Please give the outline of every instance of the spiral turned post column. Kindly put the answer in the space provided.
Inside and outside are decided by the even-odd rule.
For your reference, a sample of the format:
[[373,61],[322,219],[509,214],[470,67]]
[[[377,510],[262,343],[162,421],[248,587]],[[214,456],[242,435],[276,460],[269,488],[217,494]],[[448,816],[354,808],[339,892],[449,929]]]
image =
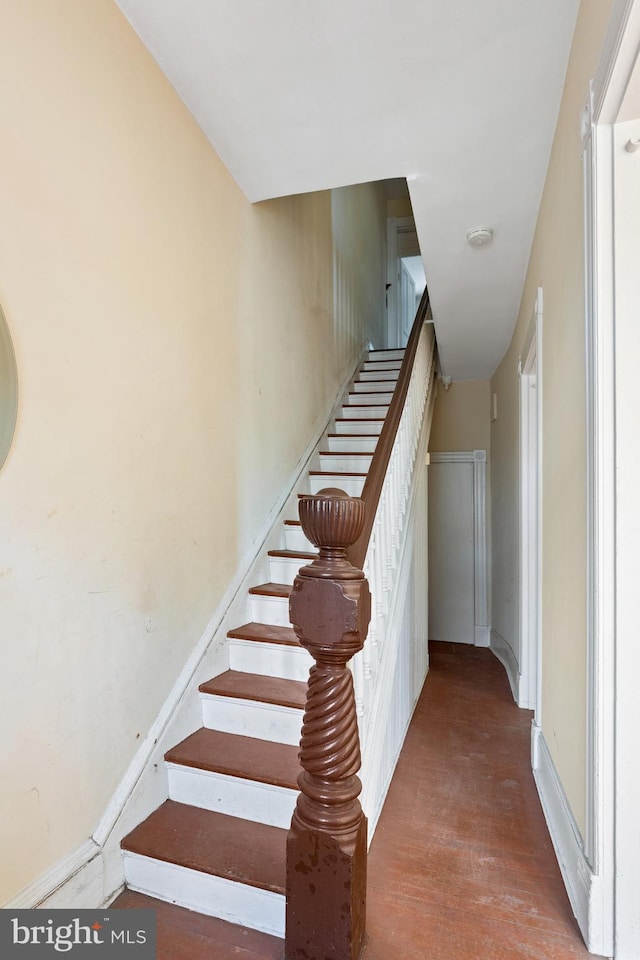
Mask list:
[[285,960],[356,960],[361,951],[365,930],[367,823],[358,799],[362,787],[357,774],[361,764],[359,738],[352,676],[346,664],[363,646],[370,618],[370,592],[362,571],[352,566],[346,558],[346,549],[358,539],[364,522],[365,502],[336,489],[326,489],[314,496],[302,496],[298,507],[304,534],[319,548],[319,556],[296,576],[290,600],[290,620],[300,641],[316,661],[310,672],[299,755],[302,771],[298,779],[300,791],[287,842],[287,898]]

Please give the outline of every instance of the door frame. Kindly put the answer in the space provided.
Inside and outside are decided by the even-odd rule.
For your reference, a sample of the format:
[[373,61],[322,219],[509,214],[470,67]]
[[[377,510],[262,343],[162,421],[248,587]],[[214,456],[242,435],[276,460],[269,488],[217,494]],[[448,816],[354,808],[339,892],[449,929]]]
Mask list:
[[[387,217],[387,346],[390,348],[399,347],[401,338],[401,319],[399,305],[399,284],[400,256],[420,255],[414,216],[406,217]],[[413,253],[401,253],[400,237],[414,232],[417,239],[412,247]]]
[[636,566],[620,548],[618,534],[638,522],[638,507],[629,508],[628,489],[619,470],[619,453],[631,445],[617,414],[623,388],[616,366],[616,344],[624,335],[625,311],[620,310],[622,290],[616,286],[616,179],[614,139],[615,125],[640,48],[640,0],[615,0],[599,65],[588,92],[582,120],[585,211],[585,285],[587,348],[587,582],[587,805],[585,855],[592,873],[587,931],[583,931],[590,951],[624,960],[640,956],[640,859],[636,837],[640,786],[637,774],[637,734],[640,712],[637,690],[629,682],[638,660],[636,635],[623,612],[637,589]]
[[541,622],[542,598],[542,503],[542,332],[543,290],[538,288],[534,307],[518,364],[519,386],[519,489],[520,535],[519,539],[520,629],[517,700],[519,707],[534,710],[534,722],[539,726],[541,722],[541,647],[542,643]]
[[473,471],[474,561],[474,646],[489,647],[490,637],[488,592],[489,578],[489,567],[487,545],[486,476],[487,458],[487,450],[472,450],[474,451],[430,452],[430,463],[473,463]]

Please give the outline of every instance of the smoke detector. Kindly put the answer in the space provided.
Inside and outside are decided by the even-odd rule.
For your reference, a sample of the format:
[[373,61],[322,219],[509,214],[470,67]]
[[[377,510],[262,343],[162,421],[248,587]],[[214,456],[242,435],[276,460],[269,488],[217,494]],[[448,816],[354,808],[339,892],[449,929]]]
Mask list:
[[479,247],[489,244],[492,240],[493,236],[493,232],[492,228],[480,227],[468,231],[466,236],[469,244],[474,247]]

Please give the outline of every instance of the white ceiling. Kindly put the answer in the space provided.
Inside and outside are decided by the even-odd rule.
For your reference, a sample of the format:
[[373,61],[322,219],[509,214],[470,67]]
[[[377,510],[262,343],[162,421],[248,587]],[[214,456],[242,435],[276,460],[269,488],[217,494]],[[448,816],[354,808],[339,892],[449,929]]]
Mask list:
[[[175,87],[250,201],[380,179],[407,177],[430,292],[443,369],[455,379],[485,379],[492,374],[509,343],[516,317],[551,145],[579,0],[117,0],[118,4]],[[489,247],[472,249],[466,243],[466,231],[477,226],[493,226],[495,238]]]

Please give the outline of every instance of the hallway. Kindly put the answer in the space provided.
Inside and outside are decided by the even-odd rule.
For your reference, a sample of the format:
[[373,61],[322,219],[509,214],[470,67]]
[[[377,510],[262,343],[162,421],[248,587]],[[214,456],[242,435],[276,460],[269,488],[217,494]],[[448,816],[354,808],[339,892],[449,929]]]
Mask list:
[[[362,960],[569,960],[589,957],[571,912],[537,796],[529,762],[530,713],[514,706],[504,670],[489,650],[448,643],[430,643],[430,671],[412,721],[370,852],[368,894],[368,936]],[[194,917],[189,911],[165,905],[158,910],[159,960],[231,960],[280,960],[283,942],[252,931],[241,932],[220,921]],[[113,906],[156,906],[155,902],[126,891]]]
[[432,960],[566,960],[589,957],[571,911],[537,795],[530,764],[530,712],[515,707],[503,667],[488,649],[430,642],[430,672],[419,700],[372,845],[369,862],[368,939],[363,960],[386,960],[417,957]]

